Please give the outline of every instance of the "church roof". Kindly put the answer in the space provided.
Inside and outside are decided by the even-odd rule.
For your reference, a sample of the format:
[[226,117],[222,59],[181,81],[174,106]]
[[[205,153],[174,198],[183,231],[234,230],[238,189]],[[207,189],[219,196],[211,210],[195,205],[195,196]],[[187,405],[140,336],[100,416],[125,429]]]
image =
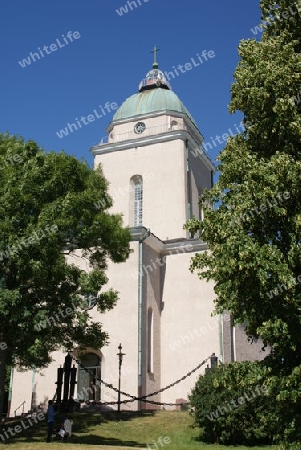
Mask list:
[[116,112],[112,121],[116,121],[150,113],[162,111],[174,111],[186,115],[197,128],[197,126],[193,118],[187,109],[174,92],[168,89],[159,86],[155,86],[151,89],[144,89],[126,99],[125,101]]
[[166,78],[165,74],[158,68],[158,64],[156,58],[156,54],[159,49],[155,46],[153,51],[154,55],[154,62],[151,70],[146,75],[139,85],[139,92],[126,99],[125,101],[116,112],[113,118],[113,122],[151,113],[154,113],[162,111],[172,111],[186,115],[195,126],[197,128],[196,123],[187,109],[174,92]]

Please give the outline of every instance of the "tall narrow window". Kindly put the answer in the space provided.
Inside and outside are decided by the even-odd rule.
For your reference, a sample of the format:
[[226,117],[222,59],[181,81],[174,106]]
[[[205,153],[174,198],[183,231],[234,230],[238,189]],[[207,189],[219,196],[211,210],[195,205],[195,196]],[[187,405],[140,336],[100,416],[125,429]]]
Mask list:
[[148,361],[147,368],[148,372],[153,373],[153,312],[151,308],[149,308],[148,311],[148,353],[147,357]]
[[140,175],[136,175],[131,178],[131,182],[133,186],[133,210],[134,222],[134,226],[142,226],[143,212],[143,181],[141,176]]

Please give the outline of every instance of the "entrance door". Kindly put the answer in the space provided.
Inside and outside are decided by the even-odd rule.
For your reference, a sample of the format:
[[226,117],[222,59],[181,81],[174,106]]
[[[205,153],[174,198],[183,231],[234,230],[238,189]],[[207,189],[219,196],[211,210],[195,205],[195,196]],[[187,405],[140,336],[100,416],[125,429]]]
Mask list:
[[101,397],[101,392],[100,383],[97,384],[97,379],[101,379],[101,361],[97,354],[92,353],[88,353],[81,358],[81,362],[84,367],[88,369],[89,372],[87,372],[80,366],[78,372],[78,377],[77,396],[79,400],[88,401],[100,401]]

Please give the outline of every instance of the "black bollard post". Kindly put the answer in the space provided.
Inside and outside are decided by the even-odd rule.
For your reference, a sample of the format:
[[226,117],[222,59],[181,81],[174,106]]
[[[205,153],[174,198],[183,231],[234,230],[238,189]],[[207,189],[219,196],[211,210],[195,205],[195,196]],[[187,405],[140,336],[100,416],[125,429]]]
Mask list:
[[208,374],[210,372],[211,368],[210,369],[209,364],[207,364],[207,367],[205,369],[205,374]]
[[216,354],[214,353],[212,353],[211,357],[210,355],[211,368],[217,367],[218,361],[218,357],[214,355]]

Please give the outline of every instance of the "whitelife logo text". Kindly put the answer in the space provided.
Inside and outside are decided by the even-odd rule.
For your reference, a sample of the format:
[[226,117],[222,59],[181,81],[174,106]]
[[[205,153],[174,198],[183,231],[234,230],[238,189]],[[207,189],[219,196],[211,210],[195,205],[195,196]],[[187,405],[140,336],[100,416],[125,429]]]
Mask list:
[[30,52],[29,56],[21,61],[17,61],[23,69],[27,66],[31,65],[31,62],[35,62],[40,59],[45,57],[44,53],[44,51],[46,55],[56,51],[60,48],[62,48],[69,44],[69,41],[73,43],[73,39],[77,40],[81,37],[79,32],[77,31],[73,32],[69,31],[66,37],[62,34],[62,39],[57,38],[55,43],[52,44],[48,46],[44,45],[45,46],[41,49],[39,46],[38,49],[39,53],[35,52]]

